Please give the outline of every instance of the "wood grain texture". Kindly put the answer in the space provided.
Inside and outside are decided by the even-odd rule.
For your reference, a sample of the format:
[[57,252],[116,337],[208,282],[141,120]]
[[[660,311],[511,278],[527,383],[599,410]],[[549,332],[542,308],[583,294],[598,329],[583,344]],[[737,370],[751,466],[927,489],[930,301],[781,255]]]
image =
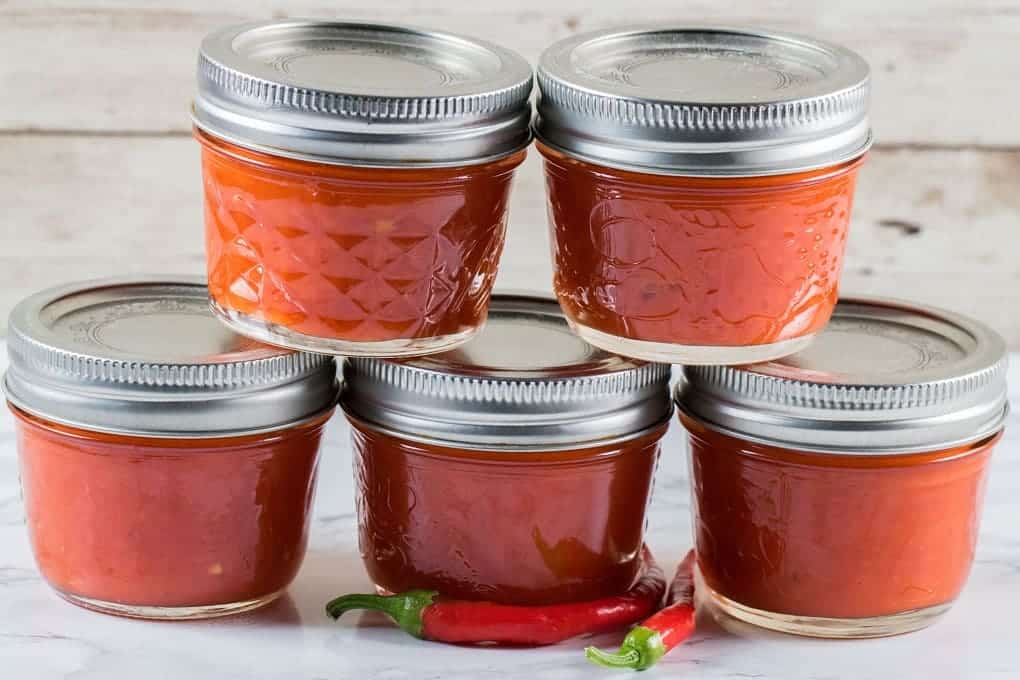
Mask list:
[[[188,138],[68,137],[24,135],[0,137],[0,185],[6,188],[0,255],[0,313],[4,318],[15,301],[34,290],[69,280],[134,272],[202,272],[204,265],[197,144]],[[1020,204],[1020,151],[875,151],[861,172],[844,276],[843,292],[906,297],[977,315],[1007,335],[1014,348],[1020,348],[1020,317],[1012,312],[1020,305],[1020,264],[1014,256]],[[500,272],[500,287],[549,289],[551,276],[541,167],[536,153],[532,153],[516,181],[511,210],[510,233]]]
[[715,0],[644,0],[633,9],[618,0],[483,0],[427,3],[416,0],[389,0],[380,3],[264,0],[184,1],[170,4],[149,0],[10,0],[0,3],[0,88],[8,105],[0,107],[0,130],[54,130],[179,132],[187,130],[196,50],[203,35],[219,25],[245,19],[290,16],[342,17],[363,20],[398,21],[471,34],[507,45],[534,61],[544,46],[573,32],[634,21],[650,24],[705,22],[794,30],[845,43],[865,55],[874,70],[874,120],[878,141],[885,145],[1020,146],[1020,129],[1006,112],[1015,108],[1020,99],[1010,83],[1020,82],[1020,0],[858,0],[840,3],[805,0],[768,0],[749,3],[720,3]]

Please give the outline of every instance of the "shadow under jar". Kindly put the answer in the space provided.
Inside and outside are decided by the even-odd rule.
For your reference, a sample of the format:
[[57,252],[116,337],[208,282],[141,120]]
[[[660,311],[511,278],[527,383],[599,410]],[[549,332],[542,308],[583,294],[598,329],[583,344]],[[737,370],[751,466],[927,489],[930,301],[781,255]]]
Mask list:
[[528,605],[587,600],[628,590],[639,574],[642,543],[660,440],[670,420],[669,366],[625,359],[597,349],[572,334],[553,299],[496,294],[486,329],[460,349],[426,358],[396,361],[356,358],[346,363],[341,405],[352,422],[360,548],[369,575],[381,591],[432,589],[449,596]]
[[392,26],[291,20],[239,25],[213,33],[202,42],[198,70],[199,93],[192,113],[202,151],[209,289],[215,313],[232,328],[255,339],[297,349],[355,356],[411,356],[443,351],[464,342],[483,324],[504,240],[511,180],[529,142],[531,69],[520,56],[494,45],[448,34]]
[[841,300],[831,322],[810,348],[785,359],[743,367],[687,367],[676,398],[689,438],[695,511],[694,528],[700,573],[717,610],[751,624],[795,634],[841,638],[895,635],[927,626],[948,610],[963,588],[973,561],[988,463],[1006,416],[1006,354],[1003,340],[984,325],[948,312],[895,301]]
[[569,38],[551,46],[541,57],[538,73],[540,96],[535,128],[545,165],[557,297],[576,331],[593,344],[626,356],[684,364],[736,364],[773,359],[800,350],[826,325],[835,304],[857,173],[871,141],[868,113],[869,69],[865,61],[846,48],[793,35],[709,28],[605,30]]
[[156,619],[206,618],[244,611],[269,603],[283,592],[297,573],[305,552],[322,428],[334,410],[337,393],[335,362],[329,358],[262,345],[225,329],[209,311],[206,287],[199,282],[169,278],[133,278],[77,283],[45,291],[20,302],[10,317],[8,344],[10,364],[3,387],[16,420],[19,461],[27,524],[36,561],[44,578],[65,600],[109,614]]

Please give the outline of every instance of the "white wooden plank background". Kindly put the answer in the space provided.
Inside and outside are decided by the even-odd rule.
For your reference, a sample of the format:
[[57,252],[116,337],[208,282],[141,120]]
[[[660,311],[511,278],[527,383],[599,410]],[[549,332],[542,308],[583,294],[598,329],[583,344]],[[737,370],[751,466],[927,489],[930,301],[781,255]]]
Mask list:
[[[728,5],[706,1],[644,0],[639,5],[607,0],[440,1],[395,0],[373,3],[247,0],[162,2],[150,0],[0,0],[0,313],[4,318],[13,302],[33,290],[68,279],[143,271],[201,271],[203,264],[197,150],[189,135],[187,109],[192,92],[195,51],[203,34],[225,22],[274,16],[333,16],[406,22],[472,34],[505,44],[534,60],[545,44],[575,31],[622,23],[700,22],[763,26],[799,31],[842,42],[865,54],[874,68],[874,121],[879,144],[862,173],[844,280],[844,291],[911,297],[972,313],[993,324],[1020,349],[1020,316],[1012,314],[1020,299],[1020,122],[1014,112],[1020,104],[1020,0],[857,0],[851,3],[769,0]],[[513,200],[510,236],[499,283],[515,287],[548,286],[550,271],[539,163],[532,157],[522,171]]]

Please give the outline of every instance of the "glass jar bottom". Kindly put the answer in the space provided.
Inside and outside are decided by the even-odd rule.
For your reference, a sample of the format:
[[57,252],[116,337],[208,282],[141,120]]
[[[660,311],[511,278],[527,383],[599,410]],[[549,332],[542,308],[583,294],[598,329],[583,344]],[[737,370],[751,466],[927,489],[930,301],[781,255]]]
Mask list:
[[211,307],[216,316],[231,329],[247,337],[269,344],[302,351],[354,357],[379,357],[392,358],[421,356],[448,351],[465,343],[477,333],[480,327],[466,329],[457,333],[430,337],[368,342],[351,341],[313,336],[294,331],[282,325],[258,319],[242,313],[224,308],[212,300]]
[[570,325],[579,336],[594,346],[616,354],[655,362],[690,365],[733,365],[762,362],[784,357],[802,350],[812,342],[814,334],[768,344],[740,346],[684,345],[632,339],[606,333],[570,320]]
[[185,607],[172,607],[132,605],[93,599],[56,590],[58,595],[75,605],[98,612],[124,617],[153,620],[190,620],[223,617],[250,611],[267,605],[279,598],[285,591],[281,590],[259,598],[223,604]]
[[823,638],[844,639],[885,637],[912,632],[930,626],[952,606],[952,602],[889,615],[861,618],[835,618],[800,616],[764,611],[735,602],[710,589],[702,589],[710,598],[712,608],[727,616],[762,628],[795,635]]

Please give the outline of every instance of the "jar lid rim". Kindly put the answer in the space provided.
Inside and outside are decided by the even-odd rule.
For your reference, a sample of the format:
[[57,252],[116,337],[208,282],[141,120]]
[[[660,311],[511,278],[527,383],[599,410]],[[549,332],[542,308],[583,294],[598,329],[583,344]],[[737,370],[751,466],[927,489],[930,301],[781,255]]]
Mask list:
[[456,350],[420,358],[399,360],[352,358],[345,361],[341,407],[359,419],[387,429],[437,441],[514,448],[534,448],[627,438],[662,421],[673,410],[669,394],[670,366],[619,357],[596,348],[574,335],[555,300],[543,295],[495,293],[490,300],[488,323],[477,336]]
[[840,45],[791,33],[710,25],[638,26],[593,31],[565,38],[543,51],[537,71],[539,96],[535,135],[546,144],[583,160],[645,172],[699,176],[754,176],[797,172],[840,164],[864,154],[873,142],[869,120],[870,69],[863,57]]
[[1006,378],[1008,359],[1005,341],[987,325],[965,316],[922,304],[883,298],[841,298],[829,323],[809,347],[786,358],[745,366],[686,366],[674,397],[681,411],[709,427],[759,441],[804,449],[857,453],[931,450],[935,447],[980,439],[1000,429],[1008,409]]
[[335,406],[337,391],[335,363],[330,357],[266,346],[238,335],[218,323],[210,310],[205,282],[199,277],[149,275],[118,277],[65,284],[38,292],[17,304],[9,317],[7,344],[9,365],[2,385],[9,401],[22,410],[56,422],[101,431],[157,437],[214,437],[279,429],[305,420]]
[[530,138],[530,94],[533,76],[530,65],[517,53],[489,42],[442,31],[379,23],[290,19],[229,25],[208,35],[201,44],[197,70],[198,92],[191,111],[195,125],[204,131],[243,146],[300,159],[368,166],[442,167],[482,162],[506,156],[526,146]]

